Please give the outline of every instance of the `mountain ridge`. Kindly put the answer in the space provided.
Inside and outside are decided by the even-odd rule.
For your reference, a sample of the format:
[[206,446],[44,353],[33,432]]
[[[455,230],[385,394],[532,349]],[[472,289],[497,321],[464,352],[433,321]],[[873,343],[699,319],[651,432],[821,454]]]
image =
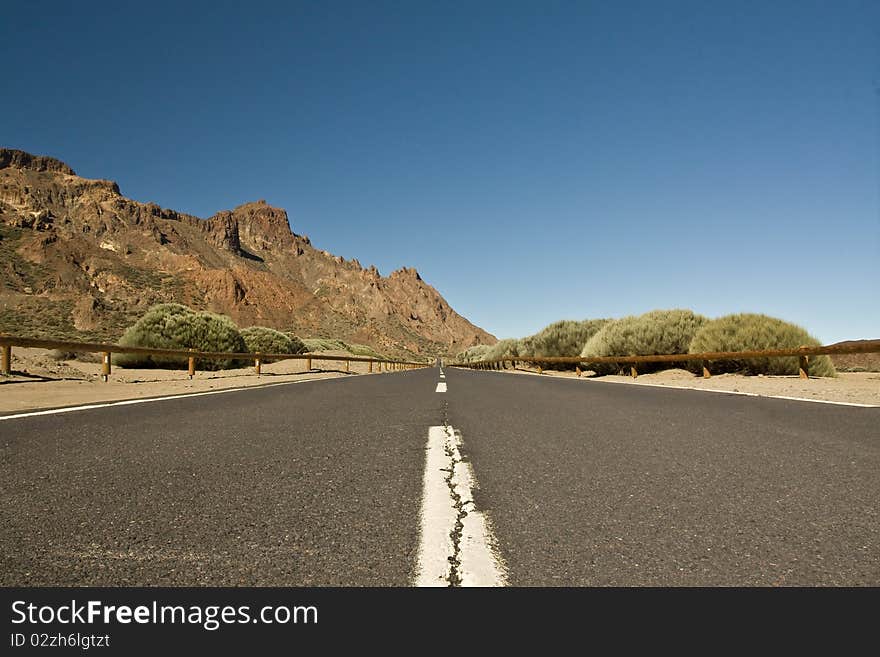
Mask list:
[[112,180],[82,178],[60,159],[0,147],[0,307],[3,311],[0,330],[10,333],[27,329],[56,337],[117,339],[124,328],[153,303],[173,301],[229,315],[242,326],[265,325],[310,337],[330,337],[368,344],[384,352],[401,354],[454,353],[474,344],[494,344],[496,338],[456,313],[437,290],[424,281],[416,270],[405,266],[384,277],[376,269],[313,247],[308,237],[293,232],[286,211],[259,200],[216,213],[207,219],[127,198]]

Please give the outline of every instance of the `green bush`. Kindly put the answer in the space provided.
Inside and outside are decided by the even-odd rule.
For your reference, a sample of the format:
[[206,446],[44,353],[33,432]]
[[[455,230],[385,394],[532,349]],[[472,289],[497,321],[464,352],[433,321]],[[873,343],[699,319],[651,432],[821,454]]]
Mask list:
[[466,363],[480,361],[485,359],[485,354],[491,349],[491,345],[483,345],[481,344],[470,347],[459,353],[456,357],[456,361]]
[[581,321],[565,320],[552,323],[537,333],[522,340],[520,347],[520,355],[534,357],[548,356],[553,357],[574,357],[579,356],[586,343],[602,328],[611,320],[605,319],[590,319]]
[[[761,314],[744,313],[728,315],[706,323],[695,334],[688,350],[693,353],[797,348],[801,346],[819,346],[820,342],[808,334],[806,330],[794,324]],[[709,362],[710,373],[739,372],[749,374],[798,374],[798,357],[782,358],[758,358],[729,361]],[[837,376],[834,366],[829,356],[811,356],[809,363],[809,373],[816,376]],[[692,368],[696,371],[701,367],[701,363],[693,363]]]
[[[689,310],[674,309],[672,310],[656,310],[637,316],[629,316],[605,324],[583,347],[581,356],[622,356],[687,353],[691,342],[698,329],[708,321],[705,317],[696,314]],[[685,362],[679,363],[646,363],[638,365],[638,370],[646,372],[685,366]],[[617,369],[613,364],[595,364],[588,366],[600,374],[614,373]]]
[[344,343],[350,353],[354,355],[375,358],[384,360],[385,356],[376,351],[371,346],[353,343]]
[[368,345],[356,344],[350,344],[338,339],[322,338],[303,338],[302,341],[305,345],[306,351],[311,353],[325,351],[344,351],[356,355],[380,359],[386,358]]
[[[180,304],[170,303],[153,306],[133,325],[126,330],[119,342],[123,346],[132,346],[162,349],[194,349],[198,351],[247,353],[247,347],[236,325],[228,317],[207,312],[196,312]],[[187,367],[187,357],[171,357],[136,354],[119,354],[114,357],[117,364],[127,367],[147,367],[178,368]],[[246,361],[234,360],[197,359],[197,368],[204,370],[226,369],[245,365]]]
[[520,355],[520,346],[521,340],[509,338],[501,340],[487,350],[483,355],[483,360],[491,360],[514,357]]
[[[282,354],[300,354],[305,352],[306,348],[302,341],[295,337],[287,335],[272,328],[257,326],[242,329],[241,334],[249,352],[267,354],[271,353]],[[273,361],[270,359],[265,359],[266,364]]]
[[308,352],[331,351],[346,351],[346,344],[340,340],[325,338],[303,338],[302,340]]

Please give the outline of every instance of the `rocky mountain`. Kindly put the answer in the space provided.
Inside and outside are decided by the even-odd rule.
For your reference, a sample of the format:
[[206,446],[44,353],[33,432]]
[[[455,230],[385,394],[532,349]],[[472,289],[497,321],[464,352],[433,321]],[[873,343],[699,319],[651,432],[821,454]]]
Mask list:
[[264,325],[310,337],[331,337],[369,345],[388,354],[455,353],[471,345],[496,343],[494,337],[457,314],[434,288],[423,280],[415,269],[405,268],[382,277],[377,270],[315,248],[305,236],[292,233],[286,212],[258,200],[204,219],[124,197],[115,181],[84,179],[61,161],[16,150],[0,149],[0,332],[74,339],[115,340],[149,305],[172,301],[229,315],[241,326]]

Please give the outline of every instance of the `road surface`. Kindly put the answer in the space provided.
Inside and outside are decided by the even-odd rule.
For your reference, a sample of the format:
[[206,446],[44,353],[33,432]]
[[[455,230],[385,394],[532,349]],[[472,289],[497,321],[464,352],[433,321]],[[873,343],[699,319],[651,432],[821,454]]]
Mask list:
[[294,384],[0,420],[0,585],[445,585],[880,585],[880,409],[460,370],[431,369]]

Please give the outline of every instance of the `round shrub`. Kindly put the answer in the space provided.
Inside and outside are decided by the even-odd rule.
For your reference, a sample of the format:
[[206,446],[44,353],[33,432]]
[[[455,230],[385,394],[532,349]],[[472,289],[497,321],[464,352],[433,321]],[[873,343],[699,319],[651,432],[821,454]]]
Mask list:
[[[254,353],[259,352],[265,354],[298,354],[305,353],[306,347],[304,343],[297,338],[268,327],[252,326],[241,330],[241,335],[249,352]],[[262,361],[266,363],[272,362],[271,358]]]
[[[820,346],[820,342],[810,335],[801,327],[783,320],[760,314],[743,313],[728,315],[706,323],[696,332],[688,350],[695,353],[797,348],[801,346]],[[749,374],[798,374],[798,357],[768,358],[764,357],[731,361],[714,361],[709,363],[710,373],[738,372]],[[835,367],[828,356],[811,356],[809,360],[809,373],[816,376],[836,376]],[[700,363],[692,363],[692,369],[700,368]]]
[[488,349],[483,356],[482,360],[491,360],[514,357],[521,355],[520,352],[521,341],[513,338],[507,338],[499,341]]
[[[687,353],[691,342],[698,329],[708,321],[705,317],[683,309],[657,310],[637,316],[629,316],[605,324],[583,347],[581,356],[625,356]],[[639,371],[647,372],[685,366],[681,363],[642,363],[637,366]],[[617,368],[612,364],[594,364],[589,367],[600,374],[614,373]]]
[[[247,353],[247,347],[236,325],[228,317],[207,312],[196,312],[180,304],[171,303],[153,306],[133,325],[126,330],[119,342],[123,346],[132,346],[162,349],[194,349],[198,351]],[[147,367],[178,368],[187,367],[187,357],[174,357],[139,354],[118,354],[115,358],[117,364],[128,367]],[[198,369],[207,370],[226,369],[244,365],[245,361],[235,360],[196,359]]]
[[582,321],[564,320],[558,321],[549,325],[537,333],[522,340],[521,355],[535,357],[545,356],[558,357],[575,357],[579,355],[587,341],[606,325],[611,320],[605,319],[590,319]]
[[456,361],[466,363],[484,360],[485,355],[491,347],[488,345],[483,345],[481,344],[470,347],[459,353],[456,357]]

